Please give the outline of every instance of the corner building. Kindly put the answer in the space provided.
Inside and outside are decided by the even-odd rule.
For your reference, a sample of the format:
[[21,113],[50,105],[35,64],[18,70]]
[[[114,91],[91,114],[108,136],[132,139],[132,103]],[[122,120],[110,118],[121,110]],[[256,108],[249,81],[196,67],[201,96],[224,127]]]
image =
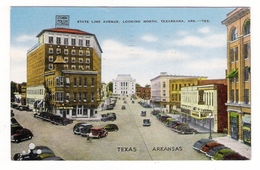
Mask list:
[[227,13],[227,18],[222,22],[227,28],[227,87],[228,97],[226,105],[227,105],[228,117],[228,135],[233,139],[238,140],[246,144],[251,145],[251,74],[250,70],[251,66],[251,54],[250,45],[251,41],[250,28],[250,8],[237,8],[228,14]]
[[101,58],[102,50],[95,35],[81,30],[64,28],[43,29],[37,36],[39,43],[27,51],[27,104],[37,110],[51,112],[55,114],[70,118],[79,118],[90,117],[94,115],[100,102],[101,80]]

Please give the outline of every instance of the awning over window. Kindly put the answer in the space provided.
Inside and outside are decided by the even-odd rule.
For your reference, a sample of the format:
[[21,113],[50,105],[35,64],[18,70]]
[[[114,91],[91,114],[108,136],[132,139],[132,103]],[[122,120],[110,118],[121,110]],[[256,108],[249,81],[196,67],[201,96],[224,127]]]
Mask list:
[[228,78],[233,78],[237,76],[238,72],[237,68],[236,70],[231,70],[227,76],[225,77]]

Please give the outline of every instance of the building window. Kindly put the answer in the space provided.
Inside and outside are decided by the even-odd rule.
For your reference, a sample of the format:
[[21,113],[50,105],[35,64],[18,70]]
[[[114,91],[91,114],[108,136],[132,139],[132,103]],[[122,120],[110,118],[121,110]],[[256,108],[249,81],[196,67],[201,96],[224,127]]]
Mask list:
[[75,63],[76,61],[75,57],[72,57],[71,60],[72,63]]
[[245,67],[244,72],[245,79],[244,77],[245,81],[249,81],[249,73],[250,67]]
[[56,102],[63,102],[63,92],[56,92],[55,99]]
[[73,38],[71,40],[71,45],[75,46],[76,44],[76,40],[77,39]]
[[56,49],[56,54],[61,54],[61,49],[59,48]]
[[75,65],[71,65],[71,69],[76,69],[76,66]]
[[90,70],[90,66],[86,66],[86,70]]
[[51,36],[49,36],[49,44],[53,44],[53,37]]
[[49,54],[53,54],[53,48],[49,48]]
[[84,86],[87,86],[87,78],[84,78]]
[[231,41],[235,41],[238,37],[237,29],[235,28],[233,28],[231,34]]
[[56,84],[56,86],[63,86],[64,85],[63,78],[64,77],[57,77],[55,78]]
[[91,80],[91,86],[94,86],[95,84],[95,79],[93,77]]
[[76,50],[74,49],[72,49],[71,52],[72,55],[76,55]]
[[67,64],[68,62],[68,57],[64,57],[64,60]]
[[86,50],[86,56],[90,56],[90,51],[88,50]]
[[250,20],[249,20],[245,23],[244,28],[244,35],[246,35],[250,34]]
[[64,38],[64,45],[68,45],[68,38]]
[[244,44],[244,59],[248,59],[249,55],[249,52],[250,48],[249,50],[250,46],[249,43],[245,43],[247,44]]
[[60,37],[56,37],[56,44],[60,45],[61,43],[61,38]]
[[70,96],[70,94],[68,93],[66,93],[66,102],[69,102]]
[[52,70],[53,68],[53,64],[49,64],[48,67],[49,70]]
[[73,85],[76,86],[77,86],[77,80],[75,76],[74,79]]
[[231,94],[230,99],[233,104],[234,102],[234,90],[231,90]]
[[235,57],[235,61],[238,61],[238,47],[236,47],[234,53]]
[[90,45],[90,40],[86,40],[86,46],[89,47]]
[[53,56],[49,56],[49,62],[53,62]]
[[165,82],[163,82],[163,88],[167,87],[166,86]]
[[91,102],[95,101],[94,100],[94,92],[91,92]]
[[79,58],[79,63],[83,63],[83,58]]
[[81,39],[79,39],[79,46],[83,46],[83,40]]
[[83,78],[79,77],[79,86],[82,86],[82,79]]
[[83,54],[83,50],[79,50],[79,55],[82,56]]
[[84,69],[82,65],[80,65],[77,67],[81,70],[83,70]]
[[79,97],[79,101],[83,100],[82,99],[82,94],[80,92],[78,96]]
[[249,104],[249,90],[247,89],[245,89],[244,94],[245,92],[244,96],[245,96],[244,100],[245,104]]
[[85,91],[83,94],[83,99],[86,103],[87,97],[87,93]]
[[68,49],[64,49],[64,54],[67,55],[68,55]]
[[70,85],[70,81],[68,77],[66,79],[66,86],[69,86]]
[[64,69],[68,69],[68,64],[65,64],[64,67]]
[[236,103],[238,103],[239,93],[238,92],[240,91],[236,90],[236,97],[235,95],[236,99]]
[[74,92],[73,95],[73,100],[76,101],[77,94]]

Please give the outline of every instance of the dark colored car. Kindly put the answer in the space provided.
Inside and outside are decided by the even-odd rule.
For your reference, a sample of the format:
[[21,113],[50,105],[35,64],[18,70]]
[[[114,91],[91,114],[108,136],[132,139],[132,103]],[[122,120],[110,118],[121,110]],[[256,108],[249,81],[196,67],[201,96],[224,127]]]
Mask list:
[[152,109],[151,114],[156,116],[156,115],[160,113],[160,110],[153,110]]
[[51,118],[52,123],[56,124],[65,125],[73,123],[73,120],[63,117],[56,115],[55,115],[52,117]]
[[238,153],[230,153],[232,154],[228,154],[224,156],[222,160],[249,160],[247,157],[243,156]]
[[[182,128],[181,126],[178,132],[178,133],[183,134],[194,134],[198,133],[196,129],[186,126],[182,126]],[[178,130],[178,127],[177,128]]]
[[21,107],[20,105],[18,109],[21,111],[31,111],[33,110],[28,107],[30,106],[25,105],[21,105]]
[[[35,148],[31,150],[31,152],[26,154],[16,153],[13,158],[15,160],[26,160],[24,161],[29,160],[47,160],[45,159],[49,160],[46,158],[52,158],[57,156],[54,153],[49,147],[45,146],[36,146]],[[59,160],[62,159],[61,157]],[[54,160],[53,158],[52,160]]]
[[215,141],[211,142],[210,142],[203,146],[200,150],[201,152],[207,154],[205,153],[209,152],[210,149],[217,146],[222,146],[224,145]]
[[143,126],[151,126],[151,122],[150,119],[143,119]]
[[215,160],[221,160],[227,155],[233,153],[234,153],[236,152],[231,149],[227,148],[228,149],[222,149],[215,153],[213,157],[210,159]]
[[171,127],[171,128],[176,124],[180,124],[182,122],[175,120],[171,121],[170,121],[165,124],[167,127]]
[[203,138],[205,139],[201,139],[197,141],[193,144],[192,148],[198,151],[200,151],[201,148],[208,143],[213,141],[215,140],[209,139]]
[[12,109],[11,112],[11,117],[14,117],[14,113]]
[[22,142],[20,141],[31,139],[33,136],[32,132],[28,129],[26,128],[22,128],[24,129],[17,130],[16,133],[15,132],[12,136],[11,134],[11,141],[17,143]]
[[18,123],[14,123],[12,124],[11,125],[11,135],[15,134],[17,130],[19,130],[23,129],[23,126]]
[[102,128],[106,129],[104,130],[111,131],[118,131],[119,129],[117,125],[115,124],[108,124]]
[[103,128],[97,127],[93,127],[90,129],[90,133],[89,136],[91,136],[93,138],[99,138],[106,137],[108,135],[108,131]]
[[206,154],[206,156],[211,157],[213,157],[215,154],[216,153],[220,150],[223,149],[227,149],[229,148],[223,145],[219,145],[221,146],[217,146],[210,149]]
[[93,125],[85,123],[76,123],[78,124],[74,125],[73,129],[73,133],[79,135],[83,136],[87,136],[90,132],[90,130],[93,126]]
[[17,124],[18,122],[15,118],[11,118],[11,124]]
[[189,125],[185,123],[181,122],[179,122],[175,123],[172,127],[172,130],[176,132],[179,132],[180,131],[182,127],[189,127]]
[[146,111],[141,111],[141,114],[140,115],[145,117],[146,115]]
[[108,115],[110,116],[103,117],[102,116],[101,121],[105,121],[103,122],[110,121],[115,121],[117,119],[112,115]]
[[107,110],[112,110],[114,107],[114,105],[108,105],[106,109]]
[[121,109],[124,110],[126,109],[125,105],[122,105]]
[[14,103],[11,103],[11,107],[17,109],[19,108],[18,104]]
[[165,115],[162,116],[158,119],[162,122],[165,122],[167,118],[171,118],[171,116]]

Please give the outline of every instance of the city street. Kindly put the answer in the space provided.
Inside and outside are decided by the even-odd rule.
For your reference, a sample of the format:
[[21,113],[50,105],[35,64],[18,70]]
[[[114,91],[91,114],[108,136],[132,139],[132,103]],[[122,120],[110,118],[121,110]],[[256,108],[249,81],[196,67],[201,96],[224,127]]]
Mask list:
[[[113,122],[86,121],[94,126],[102,127],[109,123],[113,123],[118,125],[119,129],[117,132],[109,132],[107,137],[98,139],[94,139],[90,142],[86,140],[86,138],[79,135],[74,135],[72,129],[75,124],[83,121],[74,121],[73,124],[69,124],[66,126],[58,126],[34,117],[32,112],[19,111],[14,108],[15,117],[19,123],[33,132],[34,136],[31,140],[24,141],[20,143],[11,143],[11,158],[16,153],[23,151],[27,151],[29,143],[33,142],[36,145],[45,145],[52,149],[56,155],[66,160],[209,160],[209,158],[202,154],[192,149],[192,145],[198,140],[202,138],[208,138],[209,134],[184,135],[178,134],[167,127],[154,116],[150,114],[152,108],[144,108],[138,104],[138,99],[133,104],[129,98],[126,98],[127,102],[125,110],[120,110],[124,100],[118,100],[114,110],[107,110],[98,112],[98,115],[110,112],[115,112],[117,115],[117,120]],[[146,118],[151,118],[151,126],[143,126],[142,121],[144,117],[140,116],[140,112],[146,110],[147,114]],[[223,135],[221,134],[213,134],[213,138]]]

